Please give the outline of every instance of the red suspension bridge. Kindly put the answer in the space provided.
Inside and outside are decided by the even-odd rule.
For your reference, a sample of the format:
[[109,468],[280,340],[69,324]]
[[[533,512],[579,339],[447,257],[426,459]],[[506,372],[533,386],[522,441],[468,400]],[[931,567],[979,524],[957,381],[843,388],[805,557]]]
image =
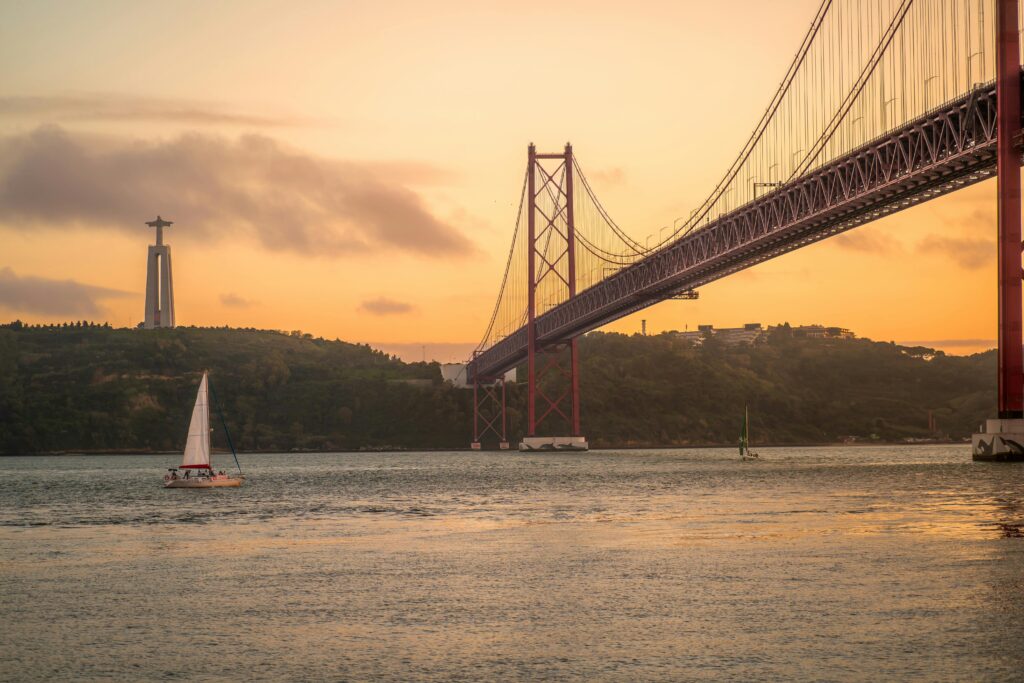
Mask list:
[[596,197],[570,145],[555,153],[539,152],[530,144],[514,235],[498,298],[486,332],[465,373],[474,390],[474,448],[491,433],[507,448],[504,381],[507,372],[526,362],[527,379],[527,435],[520,448],[587,448],[581,425],[577,336],[668,298],[696,298],[696,288],[756,264],[991,177],[998,175],[999,370],[998,415],[974,441],[975,458],[1024,457],[1024,364],[1021,345],[1021,62],[1018,0],[823,0],[779,87],[742,149],[711,193],[690,215],[664,228],[656,245],[638,242],[616,224]]

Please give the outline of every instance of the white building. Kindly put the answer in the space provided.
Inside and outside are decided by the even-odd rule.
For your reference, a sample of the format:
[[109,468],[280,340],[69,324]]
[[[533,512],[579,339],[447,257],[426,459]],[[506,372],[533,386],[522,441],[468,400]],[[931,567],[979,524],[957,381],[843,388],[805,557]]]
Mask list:
[[713,337],[718,341],[728,346],[741,345],[750,345],[763,339],[766,331],[760,323],[749,323],[740,328],[728,328],[716,329],[711,325],[699,325],[697,331],[677,333],[678,338],[686,340],[695,345],[702,345],[705,339]]

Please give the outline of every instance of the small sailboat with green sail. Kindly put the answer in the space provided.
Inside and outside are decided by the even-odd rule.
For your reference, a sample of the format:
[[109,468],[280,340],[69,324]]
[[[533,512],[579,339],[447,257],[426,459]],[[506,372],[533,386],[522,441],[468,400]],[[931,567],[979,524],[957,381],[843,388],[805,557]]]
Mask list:
[[759,459],[759,454],[750,450],[749,443],[750,443],[749,432],[749,410],[745,404],[744,411],[744,417],[741,434],[739,440],[739,452],[742,460],[745,461]]

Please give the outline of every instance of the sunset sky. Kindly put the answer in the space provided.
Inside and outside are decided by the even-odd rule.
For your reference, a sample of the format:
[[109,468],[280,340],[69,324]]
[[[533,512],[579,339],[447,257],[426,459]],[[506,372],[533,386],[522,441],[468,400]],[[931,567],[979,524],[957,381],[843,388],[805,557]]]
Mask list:
[[[496,296],[513,227],[528,142],[556,152],[569,140],[604,206],[639,241],[691,210],[712,188],[754,127],[806,31],[819,0],[697,2],[255,2],[12,2],[0,4],[0,318],[38,322],[89,319],[126,327],[142,320],[146,246],[153,238],[144,222],[160,214],[169,220],[178,324],[298,329],[331,338],[370,343],[409,358],[464,358],[483,332]],[[921,342],[958,354],[988,348],[995,336],[995,183],[989,181],[703,287],[700,300],[663,303],[613,324],[611,330],[635,332],[646,318],[649,331],[752,322],[842,325],[873,339]]]

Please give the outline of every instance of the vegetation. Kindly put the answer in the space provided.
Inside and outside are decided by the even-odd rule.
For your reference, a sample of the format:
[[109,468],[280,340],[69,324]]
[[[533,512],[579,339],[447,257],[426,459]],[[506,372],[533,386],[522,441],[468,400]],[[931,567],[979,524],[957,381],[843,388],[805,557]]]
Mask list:
[[[471,394],[442,383],[437,364],[405,363],[366,346],[314,338],[309,334],[221,328],[119,329],[85,323],[31,328],[16,322],[0,327],[0,454],[64,451],[174,451],[182,447],[198,380],[205,367],[235,444],[241,450],[318,450],[376,448],[461,448],[469,444],[472,415]],[[864,441],[967,436],[993,411],[995,358],[992,352],[965,357],[865,340],[805,339],[782,327],[754,346],[725,346],[711,338],[698,348],[670,333],[650,337],[592,333],[580,341],[584,431],[595,446],[630,446],[732,444],[737,438],[744,402],[750,405],[753,443],[824,443],[851,437]],[[508,388],[510,439],[517,440],[523,433],[525,386]],[[563,425],[546,421],[545,433],[566,433]],[[226,446],[221,429],[216,431],[215,446]],[[938,430],[929,430],[929,410]]]
[[[367,346],[317,339],[307,334],[220,328],[179,328],[159,330],[135,330],[78,326],[0,330],[0,451],[9,453],[63,450],[176,450],[182,448],[202,369],[210,370],[212,384],[236,447],[245,450],[332,449],[465,444],[466,420],[460,396],[441,385],[436,365],[405,364]],[[226,446],[222,430],[216,429],[214,446]],[[217,426],[218,416],[213,412],[211,422]]]
[[[798,337],[786,326],[774,328],[765,341],[751,346],[724,346],[711,337],[698,348],[670,334],[649,337],[608,334],[589,334],[581,345],[582,418],[593,443],[625,445],[734,443],[738,437],[744,403],[750,406],[752,443],[828,443],[846,439],[862,441],[968,437],[985,418],[995,416],[995,352],[961,357],[922,347],[906,347],[863,339],[814,339]],[[929,431],[929,410],[938,429]]]

